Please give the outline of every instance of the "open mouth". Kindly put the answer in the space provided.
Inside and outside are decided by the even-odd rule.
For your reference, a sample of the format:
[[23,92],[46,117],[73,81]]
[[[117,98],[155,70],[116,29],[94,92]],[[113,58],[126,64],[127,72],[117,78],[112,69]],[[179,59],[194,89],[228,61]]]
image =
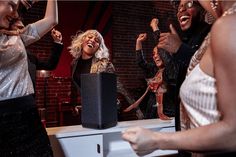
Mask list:
[[180,17],[179,20],[181,25],[185,25],[190,19],[190,16],[184,15]]
[[90,43],[89,43],[86,45],[90,48],[94,48],[94,45]]

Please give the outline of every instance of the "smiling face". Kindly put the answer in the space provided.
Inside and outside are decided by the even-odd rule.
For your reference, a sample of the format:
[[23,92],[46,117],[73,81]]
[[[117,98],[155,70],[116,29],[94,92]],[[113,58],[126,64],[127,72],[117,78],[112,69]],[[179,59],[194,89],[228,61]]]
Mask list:
[[197,7],[196,4],[197,6],[196,2],[195,2],[191,0],[181,0],[178,7],[178,11],[177,15],[180,26],[183,32],[184,31],[185,31],[189,29],[193,24],[197,17],[198,19],[199,17],[198,15],[200,12]]
[[99,48],[101,40],[100,40],[99,36],[95,33],[91,33],[93,32],[89,33],[86,35],[85,36],[83,40],[82,47],[82,56],[83,58],[87,58],[90,57],[90,58],[96,53]]
[[157,47],[156,46],[153,50],[153,59],[155,62],[157,67],[162,67],[163,66],[163,62],[159,55]]
[[13,20],[14,19],[18,17],[17,9],[19,4],[19,0],[3,0],[3,1],[1,0],[0,3],[0,26],[1,28],[8,29],[10,25],[10,24]]

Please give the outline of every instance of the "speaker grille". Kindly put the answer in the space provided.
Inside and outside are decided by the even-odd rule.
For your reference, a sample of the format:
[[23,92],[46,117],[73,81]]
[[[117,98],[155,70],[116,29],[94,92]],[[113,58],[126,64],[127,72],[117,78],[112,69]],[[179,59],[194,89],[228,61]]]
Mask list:
[[117,107],[116,102],[117,94],[116,79],[116,75],[111,73],[93,73],[91,74],[82,74],[81,77],[81,93],[82,113],[81,111],[82,117],[82,126],[85,127],[100,129],[111,127],[116,125],[117,123]]

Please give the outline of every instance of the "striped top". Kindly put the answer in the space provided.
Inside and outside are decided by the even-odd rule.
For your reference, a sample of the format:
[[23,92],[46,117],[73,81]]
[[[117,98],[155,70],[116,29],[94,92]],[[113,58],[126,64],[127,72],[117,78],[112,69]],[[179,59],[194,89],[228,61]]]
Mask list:
[[181,110],[181,126],[183,130],[197,127],[213,123],[219,121],[221,115],[217,107],[217,100],[216,96],[217,92],[215,85],[216,81],[215,78],[212,77],[203,72],[200,67],[198,63],[189,74],[182,85],[180,91],[180,96],[182,101]]

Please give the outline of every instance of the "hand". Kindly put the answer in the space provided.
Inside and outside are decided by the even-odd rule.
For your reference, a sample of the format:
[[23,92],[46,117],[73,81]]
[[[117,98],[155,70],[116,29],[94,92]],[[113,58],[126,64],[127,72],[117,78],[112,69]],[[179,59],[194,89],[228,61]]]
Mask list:
[[159,20],[157,18],[153,18],[150,23],[150,27],[152,28],[153,32],[157,30],[159,30],[158,23],[159,25]]
[[156,135],[156,133],[147,129],[146,129],[139,127],[134,127],[126,130],[122,133],[122,137],[125,141],[129,142],[132,148],[136,153],[137,155],[141,156],[152,153],[154,151],[158,148],[156,144],[157,141],[155,141]]
[[139,35],[136,41],[136,51],[139,50],[143,49],[142,48],[142,42],[146,40],[147,38],[147,33],[143,33],[139,34]]
[[157,46],[159,47],[157,48],[161,48],[167,51],[172,54],[177,52],[182,43],[182,42],[179,36],[176,31],[172,25],[170,25],[170,28],[171,32],[165,33],[161,33],[160,35],[159,42]]
[[62,41],[62,37],[61,32],[60,32],[53,28],[51,32],[51,35],[54,40],[54,42],[61,43]]
[[137,39],[137,42],[142,42],[146,40],[147,38],[147,33],[143,33],[139,34],[139,35]]

